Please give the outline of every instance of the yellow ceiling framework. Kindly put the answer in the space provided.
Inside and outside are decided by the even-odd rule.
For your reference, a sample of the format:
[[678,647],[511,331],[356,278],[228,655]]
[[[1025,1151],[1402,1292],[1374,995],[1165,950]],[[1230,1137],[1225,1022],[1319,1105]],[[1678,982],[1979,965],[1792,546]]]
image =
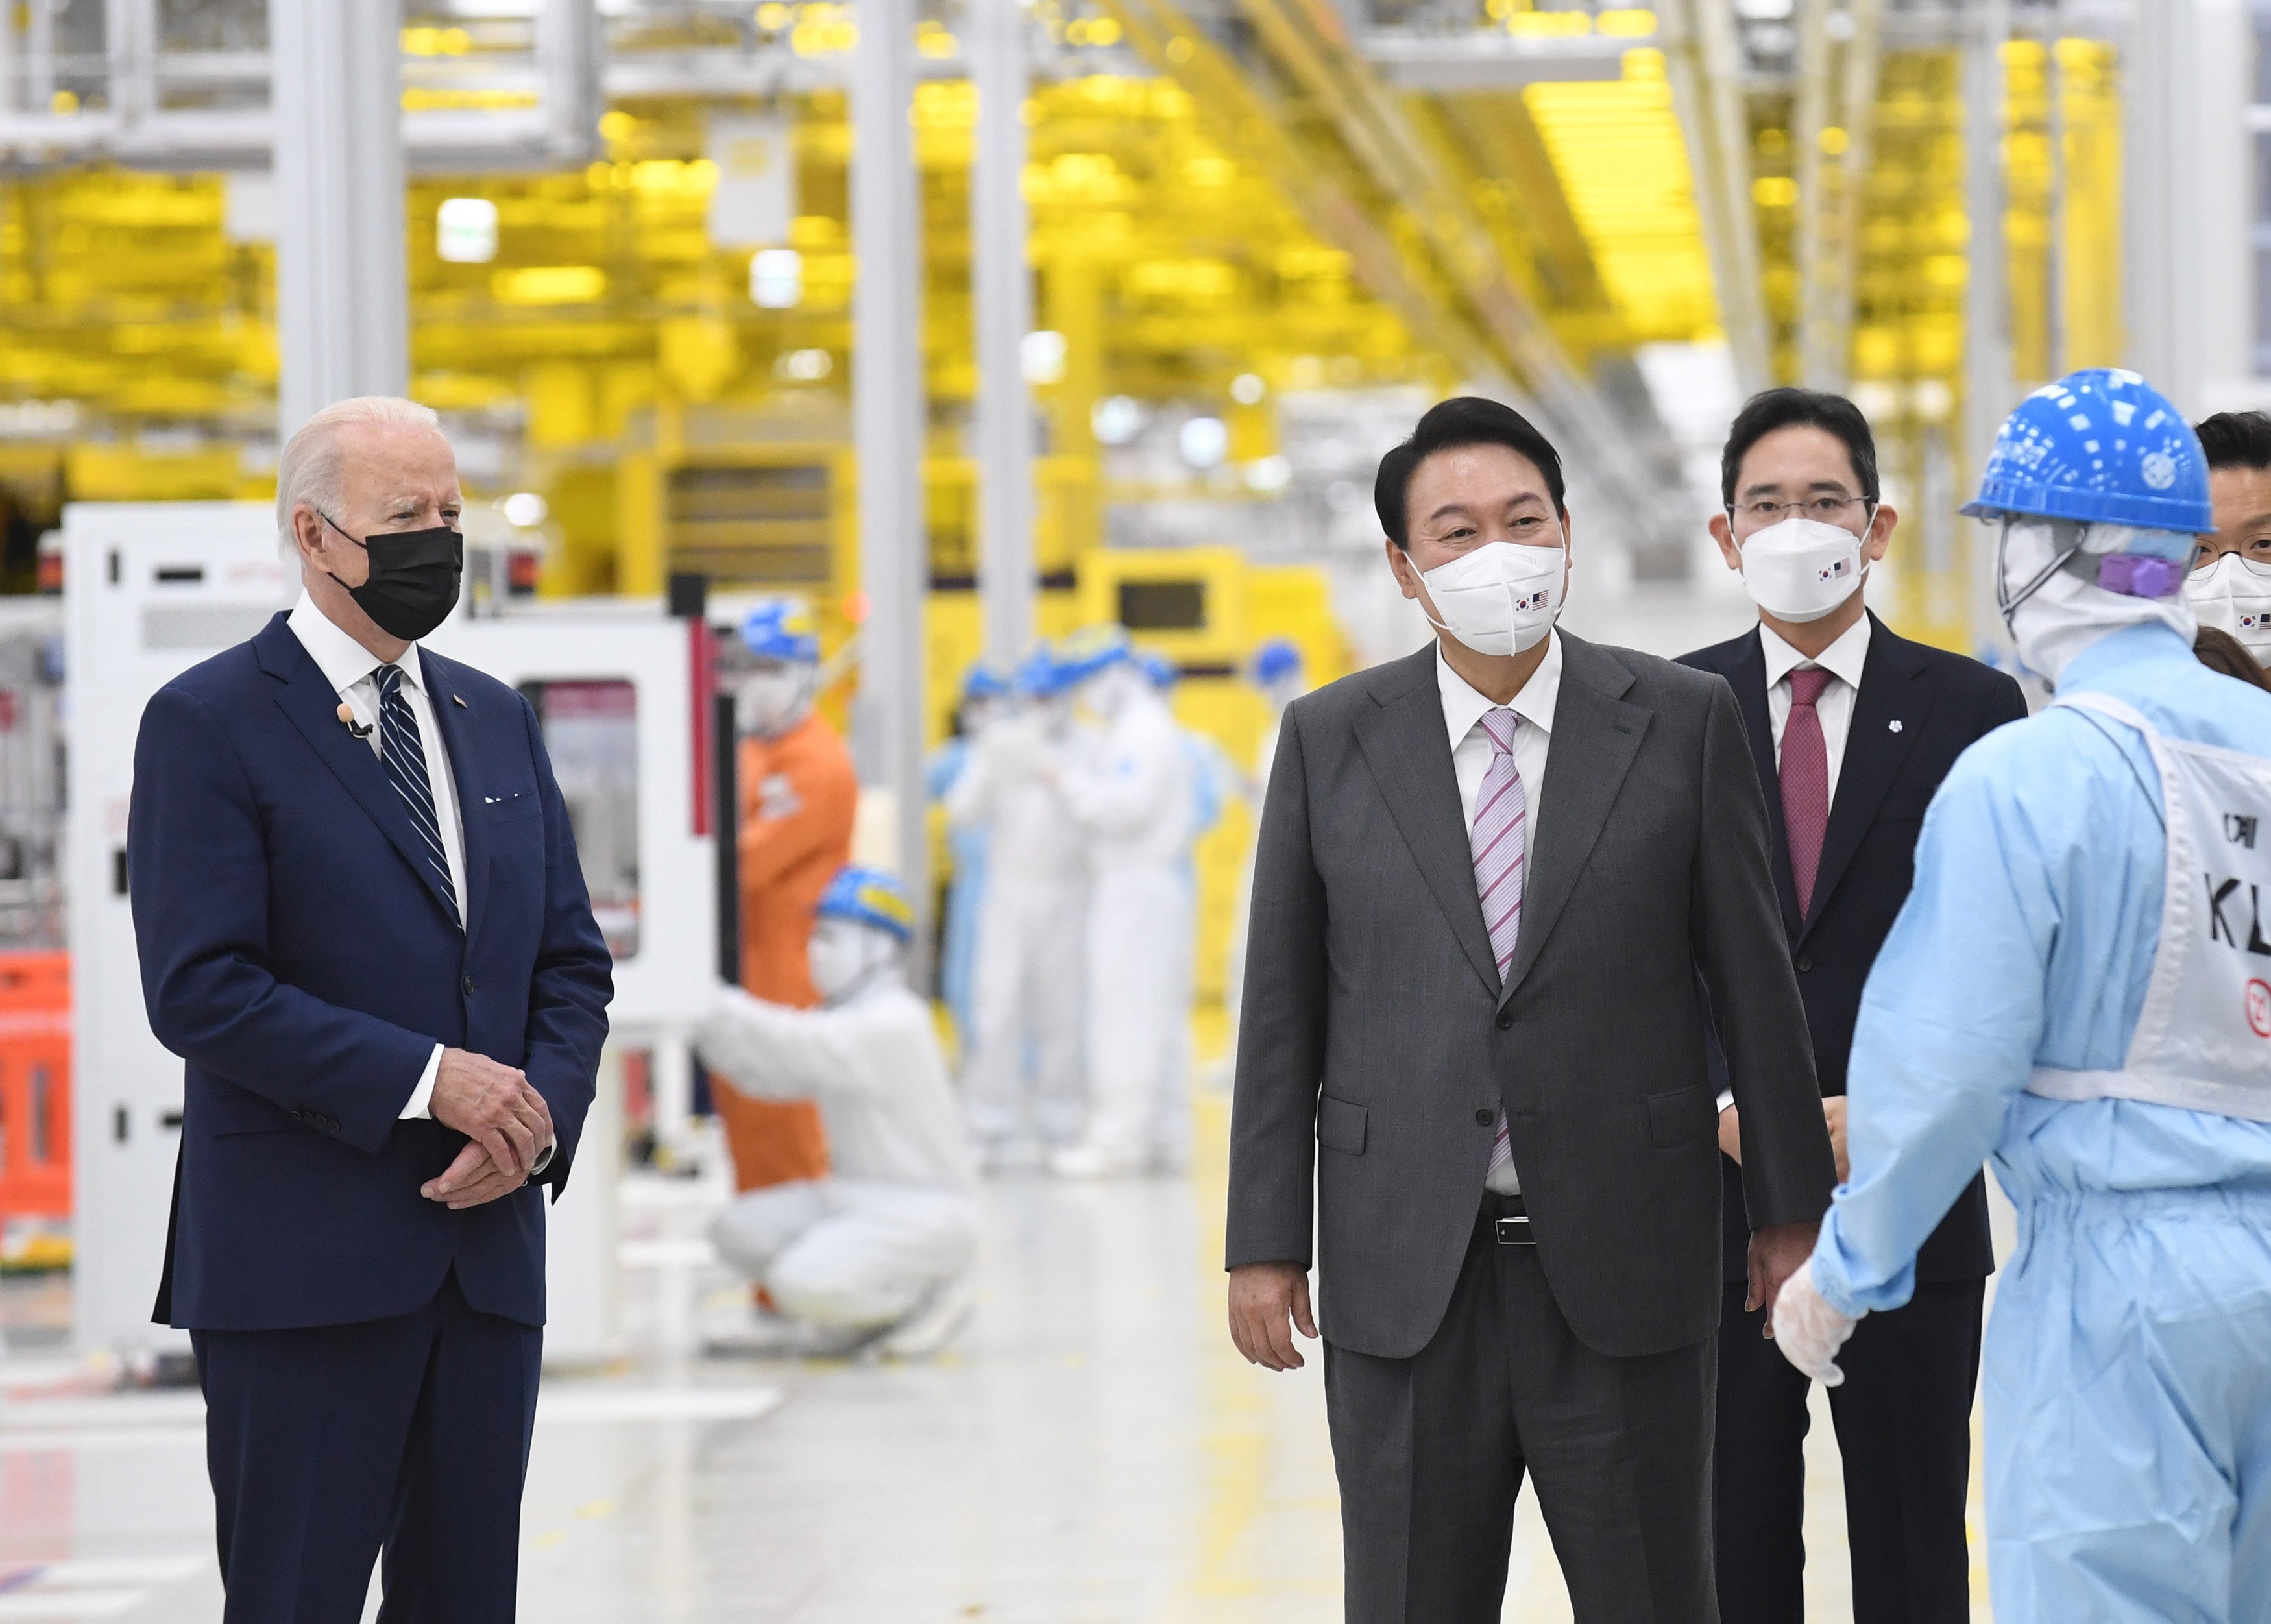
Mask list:
[[1716,336],[1717,309],[1686,147],[1660,53],[1646,48],[1625,52],[1622,78],[1614,81],[1545,83],[1525,88],[1522,98],[1552,160],[1554,170],[1628,342],[1692,340]]

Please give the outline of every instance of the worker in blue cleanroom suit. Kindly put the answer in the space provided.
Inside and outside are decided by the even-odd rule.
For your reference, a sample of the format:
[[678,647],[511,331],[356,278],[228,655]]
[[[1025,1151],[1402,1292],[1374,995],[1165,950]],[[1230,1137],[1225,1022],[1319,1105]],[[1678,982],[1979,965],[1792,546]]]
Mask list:
[[[946,899],[941,972],[942,994],[954,1022],[957,1042],[966,1052],[974,1033],[972,992],[978,920],[987,875],[987,824],[981,818],[955,818],[949,811],[947,837],[952,872]],[[980,660],[966,673],[957,711],[958,731],[933,751],[927,764],[927,798],[934,803],[944,801],[969,768],[977,737],[1005,710],[1010,697],[1009,675],[993,662]]]
[[2197,534],[2213,528],[2201,450],[2174,407],[2133,373],[2092,369],[2036,391],[2003,426],[1970,512],[1999,526],[1999,596],[2022,661],[2055,686],[2052,705],[1976,743],[1950,772],[1924,820],[1912,892],[1868,980],[1852,1051],[1849,1126],[1852,1172],[1775,1313],[1776,1340],[1799,1369],[1834,1384],[1835,1353],[1858,1315],[1909,1300],[1916,1250],[1985,1156],[2020,1212],[2018,1249],[2000,1276],[1984,1360],[1987,1522],[1993,1607],[1999,1624],[2237,1624],[2271,1620],[2271,948],[2260,898],[2271,890],[2271,696],[2199,665],[2184,582]]
[[1251,678],[1270,708],[1270,720],[1257,751],[1248,801],[1255,812],[1241,868],[1225,967],[1224,1003],[1227,1018],[1226,1045],[1222,1060],[1208,1079],[1210,1085],[1227,1090],[1233,1074],[1241,1016],[1248,916],[1250,913],[1256,835],[1284,712],[1292,701],[1307,691],[1305,661],[1297,644],[1284,637],[1273,637],[1258,645],[1249,667]]
[[[1175,1080],[1169,1090],[1165,1121],[1150,1154],[1154,1170],[1175,1173],[1186,1170],[1188,1158],[1188,1106],[1185,1083],[1194,1073],[1190,1024],[1187,1015],[1195,997],[1196,905],[1199,890],[1195,846],[1220,820],[1225,802],[1240,777],[1224,751],[1211,738],[1178,723],[1194,791],[1192,817],[1182,855],[1181,870],[1194,914],[1180,942],[1170,1005],[1187,1013],[1171,1024],[1167,1076]],[[1182,673],[1174,662],[1150,650],[1137,650],[1136,663],[1163,702],[1170,704]]]

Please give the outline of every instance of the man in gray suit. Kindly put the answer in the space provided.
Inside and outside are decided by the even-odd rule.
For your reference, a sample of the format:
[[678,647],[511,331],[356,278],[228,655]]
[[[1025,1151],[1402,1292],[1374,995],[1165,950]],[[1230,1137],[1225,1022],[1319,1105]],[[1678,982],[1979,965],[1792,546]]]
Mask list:
[[[1231,1332],[1245,1357],[1272,1370],[1300,1366],[1292,1330],[1325,1337],[1327,1401],[1344,1509],[1347,1618],[1354,1624],[1486,1624],[1500,1616],[1515,1493],[1530,1471],[1581,1624],[1715,1620],[1709,1515],[1720,1223],[1716,1098],[1705,1068],[1707,995],[1739,1103],[1753,1300],[1768,1304],[1808,1252],[1835,1172],[1769,865],[1768,821],[1735,696],[1722,679],[1553,629],[1567,581],[1568,529],[1559,456],[1530,424],[1507,406],[1471,398],[1439,404],[1381,464],[1375,495],[1391,570],[1440,631],[1435,645],[1297,700],[1284,715],[1258,846],[1234,1101],[1227,1240]],[[1313,1224],[1320,1240],[1322,1315],[1312,1321],[1307,1281]]]

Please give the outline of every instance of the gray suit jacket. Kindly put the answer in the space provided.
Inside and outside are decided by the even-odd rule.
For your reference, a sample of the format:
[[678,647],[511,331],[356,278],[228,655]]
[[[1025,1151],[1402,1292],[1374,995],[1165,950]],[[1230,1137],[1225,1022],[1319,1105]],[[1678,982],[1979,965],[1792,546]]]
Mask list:
[[1441,1320],[1475,1224],[1501,1099],[1545,1274],[1573,1331],[1597,1352],[1626,1358],[1694,1344],[1714,1333],[1720,1311],[1720,1183],[1714,1094],[1706,1072],[1704,987],[1708,987],[1740,1108],[1746,1197],[1757,1225],[1820,1218],[1835,1178],[1802,1007],[1770,875],[1768,816],[1735,696],[1721,677],[1562,634],[1565,660],[1542,802],[1532,822],[1519,947],[1503,989],[1483,920],[1438,689],[1433,646],[1307,695],[1286,711],[1258,841],[1232,1129],[1227,1262],[1309,1261],[1317,1231],[1323,1335],[1352,1352],[1402,1359],[1425,1347]]

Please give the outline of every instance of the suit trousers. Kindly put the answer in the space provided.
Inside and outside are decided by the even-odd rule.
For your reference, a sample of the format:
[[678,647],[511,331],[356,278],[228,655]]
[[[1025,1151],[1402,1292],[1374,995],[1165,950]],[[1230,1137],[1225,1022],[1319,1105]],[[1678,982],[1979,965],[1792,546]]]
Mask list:
[[[1971,1616],[1965,1508],[1969,1471],[1970,1415],[1980,1364],[1984,1279],[1920,1285],[1909,1306],[1865,1316],[1837,1358],[1847,1380],[1828,1392],[1843,1460],[1854,1624],[1966,1624]],[[1727,1284],[1719,1358],[1714,1516],[1719,1605],[1724,1618],[1754,1624],[1804,1624],[1804,1466],[1802,1447],[1809,1427],[1808,1382],[1761,1333],[1765,1311],[1744,1312],[1745,1285]]]
[[191,1332],[207,1409],[208,1465],[216,1499],[220,1562],[227,1593],[224,1624],[354,1624],[361,1619],[374,1563],[383,1549],[382,1624],[509,1624],[515,1615],[521,1498],[538,1388],[542,1330],[474,1310],[465,1301],[452,1271],[432,1302],[410,1315],[376,1322],[296,1330]]
[[1342,1504],[1348,1624],[1497,1624],[1504,1600],[1515,1500],[1525,1470],[1530,1474],[1579,1624],[1716,1624],[1711,1569],[1709,1456],[1716,1345],[1713,1340],[1632,1360],[1611,1358],[1584,1345],[1565,1322],[1530,1245],[1500,1245],[1487,1217],[1478,1222],[1441,1326],[1416,1357],[1389,1360],[1326,1345],[1328,1413]]

